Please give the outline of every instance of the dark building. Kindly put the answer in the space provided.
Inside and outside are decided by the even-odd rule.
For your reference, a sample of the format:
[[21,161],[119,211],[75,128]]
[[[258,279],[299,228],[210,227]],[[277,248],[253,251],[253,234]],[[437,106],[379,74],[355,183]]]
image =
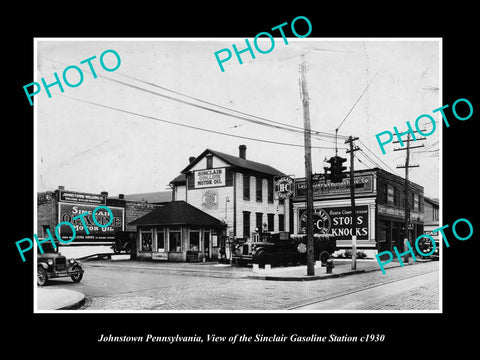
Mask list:
[[[354,181],[355,185],[356,225],[357,245],[359,249],[384,251],[391,250],[395,245],[399,249],[403,249],[403,239],[405,235],[405,179],[378,168],[373,169],[355,171]],[[337,241],[337,245],[341,248],[351,248],[351,231],[352,217],[350,193],[350,181],[348,176],[340,184],[322,180],[314,183],[314,233],[331,234]],[[410,226],[410,239],[414,239],[424,232],[424,192],[423,187],[410,181],[409,192]],[[306,234],[306,186],[305,179],[296,179],[293,201],[293,234]]]

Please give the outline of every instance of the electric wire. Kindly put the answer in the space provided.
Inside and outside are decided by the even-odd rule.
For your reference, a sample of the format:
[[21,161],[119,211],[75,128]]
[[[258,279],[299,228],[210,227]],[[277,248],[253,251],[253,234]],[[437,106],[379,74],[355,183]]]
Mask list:
[[[249,140],[254,141],[267,143],[286,146],[301,147],[305,146],[301,144],[294,144],[268,140],[255,138],[227,133],[209,129],[184,124],[148,115],[142,114],[127,110],[118,108],[112,106],[101,104],[87,100],[77,98],[65,95],[59,95],[71,99],[75,101],[81,102],[116,111],[121,112],[132,115],[162,122],[183,127],[201,131],[208,132],[216,134]],[[335,149],[332,147],[311,146],[312,148],[325,149]]]

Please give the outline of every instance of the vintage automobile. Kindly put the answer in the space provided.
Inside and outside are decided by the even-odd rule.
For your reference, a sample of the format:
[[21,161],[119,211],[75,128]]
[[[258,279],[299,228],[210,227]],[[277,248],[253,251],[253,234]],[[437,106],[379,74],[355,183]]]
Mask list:
[[111,248],[112,248],[115,254],[119,254],[123,251],[127,254],[131,254],[133,249],[132,249],[136,241],[136,232],[121,231],[116,233],[116,235],[114,243],[113,243]]
[[[235,247],[234,255],[232,257],[233,261],[240,265],[246,265],[249,263],[254,263],[263,266],[268,263],[273,266],[286,265],[290,264],[294,265],[307,263],[306,250],[306,236],[300,236],[296,237],[292,236],[287,232],[271,233],[265,232],[259,234],[258,241],[239,241]],[[314,247],[315,260],[319,260],[325,263],[332,253],[337,249],[335,240],[324,237],[322,238],[315,238]]]
[[76,283],[80,282],[82,280],[84,271],[80,262],[72,258],[67,261],[66,257],[61,255],[58,251],[58,246],[54,249],[51,243],[45,243],[41,245],[44,253],[37,252],[37,285],[41,286],[45,286],[50,278],[65,277],[71,277],[72,281]]

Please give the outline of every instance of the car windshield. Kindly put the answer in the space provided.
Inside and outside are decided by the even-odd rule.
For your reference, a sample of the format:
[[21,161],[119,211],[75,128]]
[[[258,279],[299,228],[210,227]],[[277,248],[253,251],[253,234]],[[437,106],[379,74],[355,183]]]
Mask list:
[[[57,253],[58,251],[58,243],[56,243],[56,248],[54,248],[52,243],[50,242],[44,242],[46,243],[42,243],[41,246],[44,254],[45,253]],[[40,250],[39,252],[38,250],[38,254],[41,254]]]

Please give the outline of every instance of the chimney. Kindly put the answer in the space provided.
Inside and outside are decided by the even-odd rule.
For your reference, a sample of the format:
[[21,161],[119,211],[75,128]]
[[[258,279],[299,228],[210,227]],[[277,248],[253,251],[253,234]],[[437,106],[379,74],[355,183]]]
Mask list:
[[247,149],[246,145],[240,145],[239,148],[239,157],[243,159],[246,159],[246,149]]
[[192,156],[190,157],[189,158],[189,163],[193,163],[191,162],[195,161],[196,157]]

